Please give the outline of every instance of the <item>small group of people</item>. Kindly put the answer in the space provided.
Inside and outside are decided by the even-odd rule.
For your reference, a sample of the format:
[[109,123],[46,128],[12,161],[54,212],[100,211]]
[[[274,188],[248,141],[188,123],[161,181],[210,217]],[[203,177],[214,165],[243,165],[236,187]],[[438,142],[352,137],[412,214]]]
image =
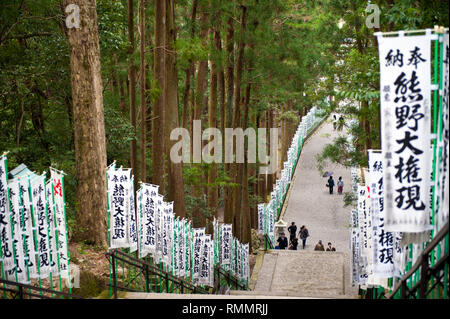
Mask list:
[[335,247],[333,247],[331,242],[328,242],[328,245],[326,249],[325,248],[322,242],[322,240],[319,240],[317,244],[315,246],[314,251],[336,251]]
[[[331,175],[328,180],[326,186],[327,187],[329,188],[329,193],[332,194],[333,194],[333,190],[335,185],[335,182],[332,175]],[[343,183],[342,176],[340,176],[337,182],[338,192],[339,195],[341,195],[343,191],[344,181]]]
[[340,115],[339,120],[336,116],[336,114],[334,114],[333,117],[333,126],[334,130],[342,131],[345,125],[345,120],[343,116],[344,115]]
[[277,249],[281,249],[298,250],[298,242],[299,237],[302,241],[302,249],[305,249],[306,244],[306,240],[309,236],[309,232],[305,225],[302,225],[298,233],[298,238],[297,235],[297,227],[295,223],[296,222],[292,222],[290,226],[288,228],[289,234],[290,232],[289,244],[284,232],[280,234],[280,236],[277,241],[278,245],[274,248]]

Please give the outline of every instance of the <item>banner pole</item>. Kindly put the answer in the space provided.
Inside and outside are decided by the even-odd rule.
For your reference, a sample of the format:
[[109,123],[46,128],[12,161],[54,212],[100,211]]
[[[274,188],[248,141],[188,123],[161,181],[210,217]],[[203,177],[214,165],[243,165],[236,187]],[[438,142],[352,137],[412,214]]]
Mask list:
[[[65,192],[64,181],[64,177],[65,173],[61,170],[61,177],[62,191],[63,209],[64,214],[65,232],[66,249],[67,255],[68,278],[69,284],[69,292],[71,295],[72,291],[71,279],[70,266],[70,259],[68,237],[67,233],[68,234],[67,222],[66,211]],[[70,300],[73,297],[69,297]]]

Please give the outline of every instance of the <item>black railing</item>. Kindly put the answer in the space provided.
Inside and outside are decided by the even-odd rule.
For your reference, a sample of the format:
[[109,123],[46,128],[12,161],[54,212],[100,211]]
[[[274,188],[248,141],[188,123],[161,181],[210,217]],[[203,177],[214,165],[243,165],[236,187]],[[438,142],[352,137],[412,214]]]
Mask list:
[[266,234],[264,234],[265,250],[270,249],[275,249],[274,245],[273,245],[272,241],[268,235]]
[[226,270],[219,266],[215,267],[215,286],[213,290],[213,293],[219,293],[221,287],[229,287],[230,289],[239,290],[246,290],[248,289],[247,285],[246,285],[241,282],[240,282],[238,278],[232,275]]
[[[430,264],[430,255],[441,241],[446,240],[446,237],[449,233],[449,222],[444,226],[427,246],[411,269],[406,273],[395,287],[392,292],[387,298],[391,299],[396,298],[405,299],[414,298],[424,299],[440,290],[441,292],[447,286],[447,296],[449,296],[449,287],[444,284],[446,271],[445,270],[449,262],[449,252],[445,253],[432,267]],[[414,286],[408,288],[408,280],[420,269],[420,278]],[[448,277],[446,281],[448,282]]]
[[58,298],[65,299],[82,299],[82,297],[77,295],[72,294],[54,290],[16,282],[6,280],[0,278],[0,291],[1,295],[6,295],[6,299],[54,299]]
[[[107,253],[106,254],[111,266],[111,279],[108,285],[113,291],[113,298],[117,299],[118,295],[118,291],[137,292],[153,292],[180,293],[209,294],[208,290],[204,289],[171,274],[160,268],[145,261],[145,260],[136,258],[119,250],[114,249]],[[133,278],[130,280],[120,280],[117,271],[120,266],[120,262],[124,267],[125,263],[129,268],[134,270]],[[137,277],[143,277],[143,284],[136,284],[138,280]]]

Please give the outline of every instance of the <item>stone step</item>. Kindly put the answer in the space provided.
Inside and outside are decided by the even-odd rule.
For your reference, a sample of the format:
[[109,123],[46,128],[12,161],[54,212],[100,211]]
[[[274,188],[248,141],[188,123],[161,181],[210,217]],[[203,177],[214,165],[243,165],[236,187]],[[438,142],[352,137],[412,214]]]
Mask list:
[[349,277],[348,270],[345,266],[348,259],[348,252],[339,252],[276,250],[269,250],[263,255],[262,264],[258,271],[252,275],[252,280],[256,281],[253,291],[233,291],[232,294],[237,295],[262,295],[285,296],[308,298],[357,298],[357,290],[346,291],[346,286],[348,286]]

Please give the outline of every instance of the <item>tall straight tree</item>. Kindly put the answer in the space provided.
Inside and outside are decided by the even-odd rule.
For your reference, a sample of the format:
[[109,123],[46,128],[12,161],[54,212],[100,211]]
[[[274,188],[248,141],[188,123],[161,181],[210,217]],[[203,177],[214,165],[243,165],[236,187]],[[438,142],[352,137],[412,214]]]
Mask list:
[[[247,6],[241,6],[241,17],[238,50],[238,54],[236,64],[236,69],[234,83],[234,91],[233,128],[237,128],[241,124],[241,112],[240,108],[241,100],[241,82],[244,65],[245,35],[246,26]],[[242,187],[243,167],[242,163],[236,163],[232,165],[232,176],[234,176],[234,182],[238,185],[233,190],[233,226],[236,230],[238,234],[241,234],[241,215]]]
[[[226,98],[225,123],[228,128],[232,127],[233,94],[234,80],[234,20],[232,14],[231,14],[228,20],[228,25],[226,39],[226,59],[225,82]],[[230,186],[225,189],[224,196],[224,219],[225,223],[232,223],[233,214],[232,199],[233,188]],[[228,163],[225,163],[225,170],[227,174],[231,180],[233,179],[232,170],[232,164]]]
[[168,160],[167,166],[168,170],[168,201],[174,201],[174,211],[178,217],[186,217],[186,212],[184,190],[184,184],[182,170],[182,163],[174,163],[170,158],[170,150],[176,141],[170,141],[170,132],[179,126],[178,97],[178,81],[176,65],[176,58],[175,43],[176,39],[175,18],[175,0],[166,0],[166,48],[167,46],[165,61],[166,67],[166,71],[165,99],[166,103],[165,128],[165,141],[166,153]]
[[164,110],[165,104],[165,51],[166,27],[166,0],[155,0],[155,35],[154,74],[159,93],[159,94],[154,103],[154,107],[152,129],[152,159],[153,163],[152,180],[153,184],[159,185],[160,193],[164,195],[164,130],[165,114]]
[[82,240],[104,246],[107,242],[106,229],[107,221],[106,188],[106,151],[102,85],[99,41],[97,21],[96,0],[66,0],[63,5],[76,4],[79,8],[80,28],[68,28],[67,35],[70,51],[70,62],[73,108],[74,124],[75,158],[77,185],[77,195],[78,209],[76,215],[78,232],[77,237]]
[[[217,58],[213,56],[211,59],[210,84],[209,107],[209,127],[213,128],[217,128],[217,95],[218,73],[218,69],[216,59]],[[212,162],[209,170],[208,171],[208,206],[217,216],[218,200],[218,188],[216,184],[216,180],[218,175],[218,163]],[[219,48],[220,46],[219,42],[220,40],[219,34],[217,30],[211,30],[212,35],[213,43],[212,47]],[[215,20],[215,14],[212,19]]]
[[134,63],[133,56],[135,49],[134,22],[134,6],[133,4],[134,0],[128,0],[128,38],[129,42],[128,53],[128,66],[129,88],[130,116],[130,123],[133,128],[134,136],[131,142],[130,155],[130,163],[132,170],[136,177],[134,180],[136,190],[138,183],[137,160],[136,121],[136,67]]
[[146,77],[145,54],[145,0],[139,0],[140,28],[140,111],[141,115],[140,138],[140,177],[141,181],[146,182],[147,171],[146,166],[146,151],[147,115],[147,111],[145,95],[146,85]]

